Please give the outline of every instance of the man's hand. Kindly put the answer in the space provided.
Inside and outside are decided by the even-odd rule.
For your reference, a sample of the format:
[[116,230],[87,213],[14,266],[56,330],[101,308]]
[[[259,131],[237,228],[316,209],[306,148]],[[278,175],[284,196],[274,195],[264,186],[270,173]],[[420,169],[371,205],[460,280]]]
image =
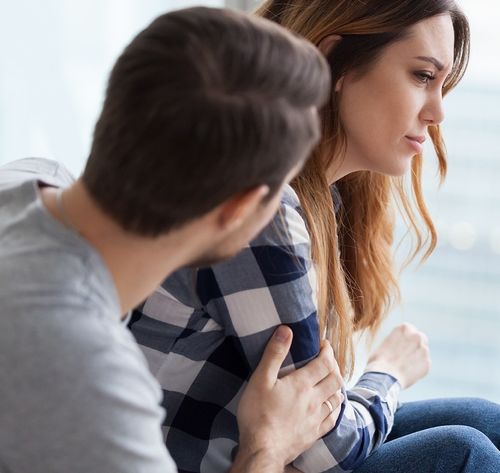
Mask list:
[[387,373],[395,377],[400,383],[403,389],[407,388],[426,375],[430,369],[431,364],[427,336],[419,331],[412,324],[405,323],[395,328],[384,340],[379,348],[373,352],[369,358],[365,372],[370,371],[375,371]]
[[[340,391],[343,381],[331,347],[328,343],[324,343],[318,357],[304,367],[278,379],[279,370],[291,346],[292,332],[288,327],[281,326],[276,331],[267,346],[261,361],[251,378],[240,401],[237,415],[240,434],[240,444],[238,453],[231,472],[241,471],[282,472],[284,467],[334,427],[338,417],[343,397]],[[330,403],[332,410],[326,401]]]

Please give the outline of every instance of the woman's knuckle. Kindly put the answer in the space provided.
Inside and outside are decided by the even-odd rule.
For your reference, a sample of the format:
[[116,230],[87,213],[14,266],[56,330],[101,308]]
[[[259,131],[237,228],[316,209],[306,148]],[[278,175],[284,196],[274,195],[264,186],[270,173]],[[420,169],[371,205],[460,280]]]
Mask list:
[[408,333],[413,332],[413,326],[407,322],[406,322],[401,325],[403,331]]

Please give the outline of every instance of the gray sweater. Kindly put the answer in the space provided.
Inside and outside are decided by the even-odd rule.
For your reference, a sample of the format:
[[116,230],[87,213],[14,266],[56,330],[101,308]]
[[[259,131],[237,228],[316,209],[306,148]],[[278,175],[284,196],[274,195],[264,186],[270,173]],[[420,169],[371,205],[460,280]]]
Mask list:
[[37,159],[26,159],[0,168],[0,472],[19,473],[97,473],[141,472],[166,473],[177,471],[164,445],[160,425],[165,413],[160,406],[161,390],[149,371],[145,359],[128,330],[121,321],[118,297],[111,277],[100,256],[86,241],[51,217],[40,200],[37,181],[56,186],[66,186],[73,180],[68,172],[55,162]]

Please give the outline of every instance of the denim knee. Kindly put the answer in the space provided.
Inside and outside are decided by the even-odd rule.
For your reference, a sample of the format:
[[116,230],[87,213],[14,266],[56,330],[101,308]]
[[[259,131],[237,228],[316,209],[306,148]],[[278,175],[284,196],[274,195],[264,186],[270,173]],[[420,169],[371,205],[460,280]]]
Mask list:
[[470,416],[474,418],[476,422],[470,422],[474,427],[484,433],[499,450],[500,448],[500,405],[482,398],[468,398],[465,407],[470,412]]
[[441,440],[443,447],[453,448],[459,451],[467,451],[482,445],[487,445],[489,441],[488,437],[480,431],[475,428],[467,426],[458,425],[454,426],[444,426],[440,428],[442,437]]
[[442,437],[439,454],[443,459],[448,458],[447,466],[450,471],[468,472],[498,473],[500,466],[500,453],[487,436],[480,431],[472,427],[466,426],[447,426],[440,429]]
[[473,397],[465,398],[466,403],[469,409],[475,410],[473,411],[478,412],[484,414],[498,414],[500,411],[500,405],[491,401],[487,400],[483,398]]
[[355,473],[431,473],[500,473],[500,453],[485,434],[473,427],[460,425],[445,425],[422,430],[396,439],[383,444],[378,451],[369,457]]

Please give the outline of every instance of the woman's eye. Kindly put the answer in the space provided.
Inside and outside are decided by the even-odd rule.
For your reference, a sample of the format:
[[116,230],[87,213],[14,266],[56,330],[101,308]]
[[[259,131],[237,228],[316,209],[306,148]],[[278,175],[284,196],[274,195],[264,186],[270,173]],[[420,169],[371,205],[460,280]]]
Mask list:
[[416,72],[415,75],[419,81],[425,84],[427,84],[431,81],[435,80],[435,76],[431,73],[429,72]]

